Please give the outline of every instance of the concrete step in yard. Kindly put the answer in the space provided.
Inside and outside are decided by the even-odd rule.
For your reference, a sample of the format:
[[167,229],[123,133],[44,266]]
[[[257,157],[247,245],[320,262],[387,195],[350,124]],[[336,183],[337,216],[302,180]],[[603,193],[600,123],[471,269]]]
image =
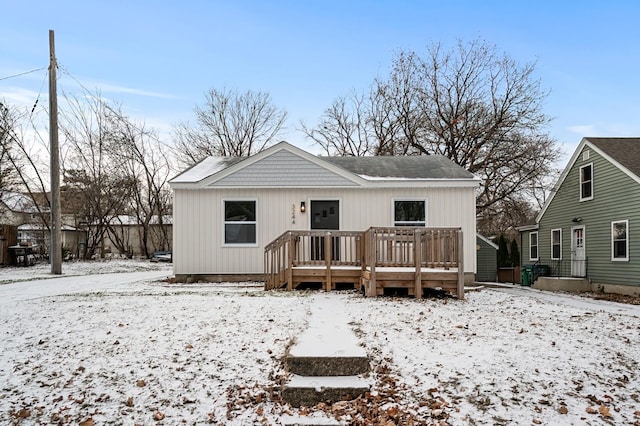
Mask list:
[[282,388],[283,399],[293,406],[312,406],[322,402],[330,402],[355,399],[370,389],[371,383],[366,376],[370,368],[369,360],[363,348],[358,345],[357,339],[340,308],[340,301],[329,294],[318,294],[315,299],[309,322],[309,328],[297,338],[295,343],[290,349],[285,360],[288,371],[292,373],[289,382]]

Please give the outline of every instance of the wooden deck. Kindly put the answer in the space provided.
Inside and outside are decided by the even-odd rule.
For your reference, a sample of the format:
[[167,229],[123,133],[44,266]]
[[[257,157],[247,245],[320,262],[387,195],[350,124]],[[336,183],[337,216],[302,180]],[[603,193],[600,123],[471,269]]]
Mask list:
[[368,296],[383,295],[386,289],[403,289],[410,295],[421,298],[425,289],[442,289],[460,298],[464,298],[463,242],[461,228],[434,228],[374,227],[363,232],[355,231],[287,231],[265,247],[264,263],[265,273],[265,289],[284,288],[291,291],[304,283],[321,283],[326,291],[334,290],[339,283],[351,284]]

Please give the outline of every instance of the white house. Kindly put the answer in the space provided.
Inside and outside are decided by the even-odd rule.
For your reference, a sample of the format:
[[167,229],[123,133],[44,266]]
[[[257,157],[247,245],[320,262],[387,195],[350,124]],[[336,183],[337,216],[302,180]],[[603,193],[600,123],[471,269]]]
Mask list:
[[252,156],[239,158],[209,157],[172,179],[170,184],[174,192],[173,227],[173,268],[177,280],[192,278],[215,280],[262,279],[264,271],[264,247],[286,231],[324,229],[329,230],[364,231],[371,227],[416,226],[461,228],[463,233],[464,279],[471,282],[476,271],[476,228],[475,193],[480,181],[470,173],[442,156],[354,157],[318,157],[287,143],[282,142]]

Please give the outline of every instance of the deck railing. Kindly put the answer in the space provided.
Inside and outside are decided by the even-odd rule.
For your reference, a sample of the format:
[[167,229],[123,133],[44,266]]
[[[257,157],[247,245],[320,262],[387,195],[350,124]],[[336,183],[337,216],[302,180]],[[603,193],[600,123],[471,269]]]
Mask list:
[[387,267],[414,267],[418,263],[421,267],[450,269],[458,266],[459,258],[459,243],[458,235],[461,231],[457,228],[426,228],[392,227],[373,227],[364,232],[366,266]]
[[361,241],[363,232],[355,231],[328,231],[312,230],[308,231],[287,231],[265,247],[264,261],[265,271],[265,289],[280,288],[285,282],[292,288],[292,267],[323,267],[327,269],[327,273],[330,274],[330,268],[336,266],[350,266],[357,267],[361,265],[362,249]]
[[265,289],[281,288],[285,282],[289,289],[293,289],[293,267],[326,267],[325,281],[330,289],[331,268],[340,266],[355,267],[371,271],[375,281],[375,269],[381,267],[410,267],[416,270],[416,286],[420,279],[420,269],[425,268],[445,269],[458,268],[459,282],[463,283],[462,252],[462,232],[460,228],[373,227],[363,232],[355,231],[323,231],[317,230],[287,231],[266,246],[264,255]]

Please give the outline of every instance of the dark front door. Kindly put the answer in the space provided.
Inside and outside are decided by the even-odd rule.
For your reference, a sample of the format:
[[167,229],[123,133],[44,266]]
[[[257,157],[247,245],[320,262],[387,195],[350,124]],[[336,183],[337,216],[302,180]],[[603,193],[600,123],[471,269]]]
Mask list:
[[[339,204],[339,200],[311,200],[311,230],[339,230],[340,226]],[[312,260],[325,260],[325,237],[314,237],[311,241],[311,256]],[[339,237],[332,237],[331,244],[332,260],[338,260],[340,256],[339,251]]]

